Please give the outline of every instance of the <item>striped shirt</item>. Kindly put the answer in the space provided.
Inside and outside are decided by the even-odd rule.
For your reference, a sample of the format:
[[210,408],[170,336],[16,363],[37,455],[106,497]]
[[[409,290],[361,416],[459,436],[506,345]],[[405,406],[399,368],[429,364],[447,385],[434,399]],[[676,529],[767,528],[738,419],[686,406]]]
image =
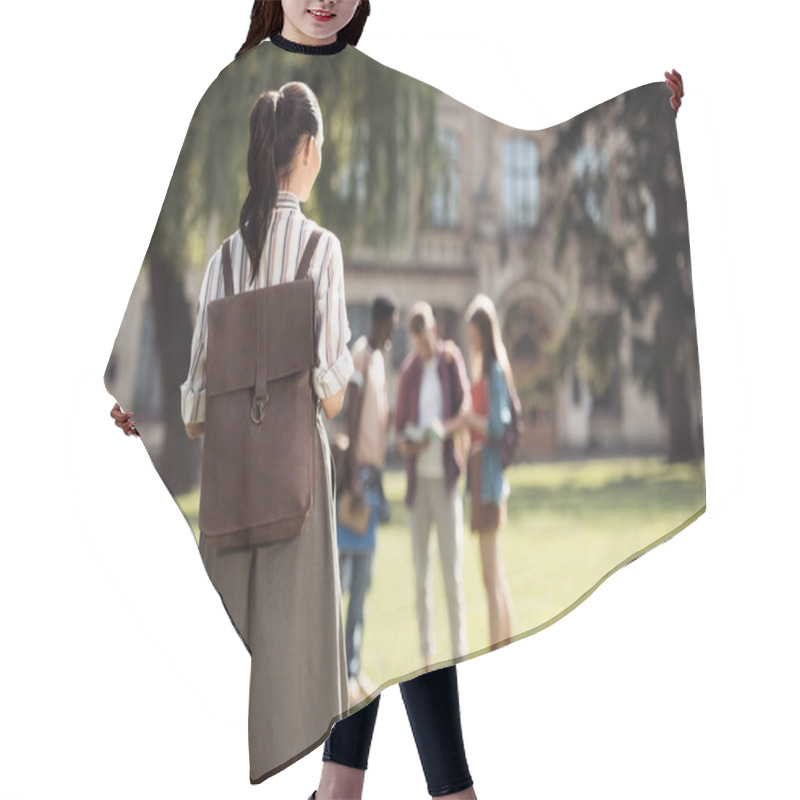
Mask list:
[[[348,381],[355,368],[347,343],[352,339],[345,303],[343,258],[340,240],[331,232],[323,228],[308,273],[313,280],[316,299],[315,345],[320,365],[313,367],[312,380],[315,392],[321,399],[335,395]],[[259,288],[293,280],[308,238],[319,226],[302,213],[297,195],[280,189],[268,231],[255,287],[251,281],[251,262],[239,230],[231,237],[231,262],[234,292]],[[205,422],[207,319],[206,309],[210,302],[224,296],[221,245],[209,261],[199,294],[188,375],[181,387],[181,414],[185,424]]]

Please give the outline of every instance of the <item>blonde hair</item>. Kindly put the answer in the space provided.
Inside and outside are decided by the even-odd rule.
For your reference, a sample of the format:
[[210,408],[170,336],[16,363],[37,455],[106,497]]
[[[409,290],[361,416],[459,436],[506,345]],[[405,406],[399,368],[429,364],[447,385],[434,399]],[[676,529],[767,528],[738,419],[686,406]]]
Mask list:
[[471,368],[474,381],[481,375],[488,375],[491,361],[494,357],[503,369],[510,394],[515,391],[513,376],[506,348],[503,341],[495,305],[489,296],[483,293],[478,293],[470,303],[465,314],[466,321],[475,326],[479,333],[481,342],[479,352],[471,352]]

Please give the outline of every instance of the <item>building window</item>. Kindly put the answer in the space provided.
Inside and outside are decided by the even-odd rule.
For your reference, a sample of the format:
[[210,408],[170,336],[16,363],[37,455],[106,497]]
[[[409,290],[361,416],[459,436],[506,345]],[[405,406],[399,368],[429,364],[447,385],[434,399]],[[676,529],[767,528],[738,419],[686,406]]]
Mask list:
[[600,228],[608,228],[610,224],[609,171],[609,158],[607,152],[583,142],[576,151],[574,161],[574,173],[576,184],[582,191],[586,213]]
[[437,135],[441,162],[440,169],[435,181],[431,202],[431,211],[433,224],[438,227],[445,227],[456,228],[460,224],[460,141],[458,136],[450,131],[440,128]]
[[539,213],[539,159],[537,146],[531,139],[521,136],[512,136],[503,141],[503,198],[506,227],[510,230],[530,229],[537,224]]

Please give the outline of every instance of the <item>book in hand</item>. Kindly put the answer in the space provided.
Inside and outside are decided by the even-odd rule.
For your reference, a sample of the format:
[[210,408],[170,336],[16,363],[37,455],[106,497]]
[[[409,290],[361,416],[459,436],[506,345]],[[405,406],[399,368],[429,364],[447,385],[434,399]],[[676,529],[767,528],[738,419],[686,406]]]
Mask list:
[[427,439],[433,439],[444,440],[446,435],[440,419],[434,419],[429,425],[424,428],[418,426],[412,423],[408,423],[403,430],[403,437],[412,442],[416,443],[420,443]]

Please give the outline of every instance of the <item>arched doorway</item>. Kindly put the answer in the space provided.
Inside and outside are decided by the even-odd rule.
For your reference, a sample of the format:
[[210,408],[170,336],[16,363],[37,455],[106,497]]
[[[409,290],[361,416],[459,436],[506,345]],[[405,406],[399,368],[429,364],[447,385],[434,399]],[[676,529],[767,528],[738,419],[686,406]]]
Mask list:
[[548,459],[556,457],[560,451],[557,433],[557,395],[558,377],[556,368],[547,350],[555,335],[556,323],[552,310],[533,294],[525,292],[522,296],[514,289],[506,295],[512,299],[503,312],[499,310],[503,334],[523,411],[524,429],[519,447],[519,455],[522,460]]

